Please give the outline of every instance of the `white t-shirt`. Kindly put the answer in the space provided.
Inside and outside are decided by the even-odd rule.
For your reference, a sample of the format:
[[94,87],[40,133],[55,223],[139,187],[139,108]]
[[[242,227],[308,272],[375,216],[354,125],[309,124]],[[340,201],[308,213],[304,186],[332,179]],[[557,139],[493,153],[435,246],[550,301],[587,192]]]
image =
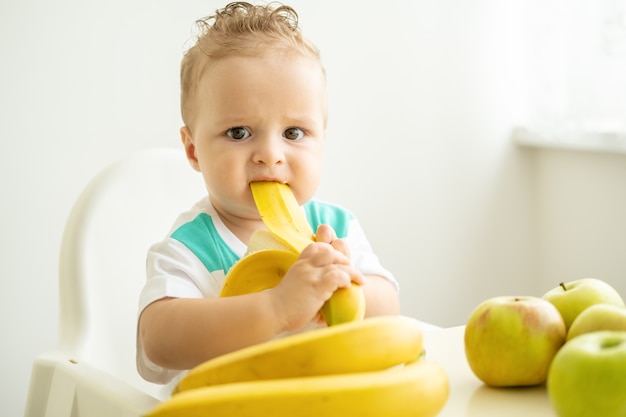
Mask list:
[[[247,248],[223,223],[210,202],[209,198],[205,197],[177,218],[167,237],[151,246],[147,255],[147,280],[139,299],[139,316],[145,307],[153,302],[166,297],[185,298],[218,298],[226,276],[231,267],[243,256]],[[312,199],[302,207],[313,230],[322,224],[328,224],[335,230],[337,237],[345,240],[349,249],[352,263],[363,275],[377,275],[386,278],[397,288],[397,283],[391,273],[382,267],[357,220],[350,212],[339,206]],[[182,371],[162,368],[149,360],[143,350],[140,338],[137,336],[137,368],[141,376],[148,381],[165,384],[180,376]]]

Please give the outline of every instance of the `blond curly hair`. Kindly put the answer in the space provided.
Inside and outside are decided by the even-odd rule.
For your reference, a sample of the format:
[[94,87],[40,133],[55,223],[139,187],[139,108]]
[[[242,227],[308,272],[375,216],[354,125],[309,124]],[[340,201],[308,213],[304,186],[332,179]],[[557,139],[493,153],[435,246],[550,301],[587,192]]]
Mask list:
[[266,5],[255,5],[245,2],[234,2],[215,12],[216,14],[196,21],[199,31],[194,45],[185,53],[181,63],[180,79],[181,85],[181,111],[183,122],[189,126],[194,116],[193,102],[201,79],[206,69],[213,62],[229,56],[241,56],[258,57],[273,53],[298,54],[318,60],[323,71],[319,51],[314,45],[303,36],[298,25],[298,15],[292,7],[273,2]]

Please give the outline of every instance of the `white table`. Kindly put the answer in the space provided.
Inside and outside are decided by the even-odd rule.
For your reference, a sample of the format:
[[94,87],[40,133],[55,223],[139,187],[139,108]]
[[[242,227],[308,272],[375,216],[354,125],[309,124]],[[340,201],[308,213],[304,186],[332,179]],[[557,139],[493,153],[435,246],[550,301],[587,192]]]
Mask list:
[[450,386],[450,395],[445,406],[438,417],[543,417],[557,417],[550,404],[545,386],[541,386],[525,388],[490,388],[483,384],[472,372],[466,360],[464,349],[464,325],[445,329],[433,330],[425,330],[424,335],[424,344],[427,359],[440,363],[445,369],[448,374]]

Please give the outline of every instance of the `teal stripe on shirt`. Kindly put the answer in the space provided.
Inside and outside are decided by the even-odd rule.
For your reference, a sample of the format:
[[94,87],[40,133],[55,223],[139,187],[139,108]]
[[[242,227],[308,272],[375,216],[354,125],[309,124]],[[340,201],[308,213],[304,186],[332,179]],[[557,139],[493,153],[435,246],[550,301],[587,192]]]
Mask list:
[[179,241],[192,251],[210,272],[221,270],[226,274],[231,267],[239,258],[235,253],[222,239],[216,229],[212,219],[207,213],[200,213],[191,221],[182,225],[172,233],[171,238],[175,239]]
[[354,216],[349,212],[337,206],[313,200],[304,205],[304,209],[308,220],[314,232],[316,232],[317,228],[322,224],[329,224],[335,231],[338,238],[345,238],[348,234],[350,222],[354,219]]
[[[229,246],[222,239],[216,229],[212,218],[207,213],[200,213],[191,221],[182,225],[172,233],[171,238],[179,241],[195,254],[209,272],[221,270],[226,274],[239,258]],[[313,200],[304,205],[304,210],[307,218],[314,232],[315,232],[320,224],[329,224],[335,231],[338,238],[345,238],[348,233],[350,223],[354,218],[351,213],[337,206]]]

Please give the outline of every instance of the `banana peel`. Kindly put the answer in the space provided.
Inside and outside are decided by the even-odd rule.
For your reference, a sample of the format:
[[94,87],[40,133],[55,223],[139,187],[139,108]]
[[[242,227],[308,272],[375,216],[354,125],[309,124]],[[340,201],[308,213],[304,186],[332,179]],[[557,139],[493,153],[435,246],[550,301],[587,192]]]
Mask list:
[[[258,210],[267,229],[255,232],[251,238],[245,255],[228,272],[220,297],[232,296],[261,291],[276,286],[304,249],[314,241],[314,234],[294,195],[287,184],[275,182],[253,182],[250,186]],[[321,316],[329,326],[362,319],[365,313],[365,300],[362,287],[353,283],[350,287],[337,289],[321,308]]]
[[286,245],[292,248],[295,252],[300,253],[314,240],[314,234],[308,222],[295,197],[287,184],[275,182],[252,182],[250,185],[254,200],[263,222],[269,231],[279,240]]
[[278,249],[263,249],[255,252],[244,257],[233,266],[226,279],[220,295],[222,297],[241,295],[249,293],[261,291],[272,288],[279,284],[281,280],[291,266],[299,258],[296,253]]

